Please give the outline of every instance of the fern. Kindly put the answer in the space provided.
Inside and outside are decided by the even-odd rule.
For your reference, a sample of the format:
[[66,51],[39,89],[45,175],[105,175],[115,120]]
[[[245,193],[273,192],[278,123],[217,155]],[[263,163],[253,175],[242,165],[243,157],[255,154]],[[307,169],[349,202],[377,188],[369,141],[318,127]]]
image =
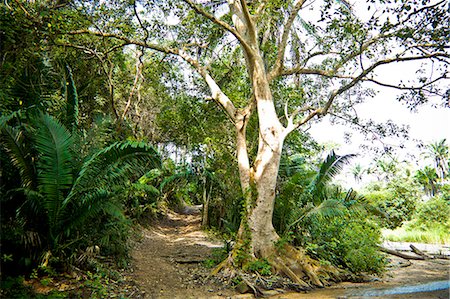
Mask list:
[[72,155],[71,151],[72,143],[71,135],[64,126],[49,115],[42,114],[37,124],[38,126],[35,138],[35,145],[40,155],[37,163],[39,190],[44,196],[44,205],[47,210],[51,236],[58,230],[61,213],[61,207],[65,197],[73,182],[72,171]]
[[98,152],[84,163],[72,188],[64,203],[66,206],[75,196],[81,196],[96,188],[110,188],[112,182],[116,185],[124,184],[128,180],[131,175],[135,175],[149,168],[157,168],[161,166],[161,158],[155,149],[142,142],[128,141],[117,142]]

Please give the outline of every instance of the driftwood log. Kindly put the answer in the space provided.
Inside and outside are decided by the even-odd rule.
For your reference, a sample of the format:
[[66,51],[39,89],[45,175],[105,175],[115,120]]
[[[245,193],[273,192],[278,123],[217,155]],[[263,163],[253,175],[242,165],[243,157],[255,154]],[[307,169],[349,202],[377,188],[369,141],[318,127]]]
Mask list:
[[396,250],[394,250],[379,246],[380,251],[393,255],[400,257],[404,259],[411,260],[425,260],[425,257],[422,256],[412,255],[400,252]]
[[400,257],[407,260],[418,260],[439,259],[444,259],[449,260],[450,256],[441,254],[428,254],[420,250],[415,246],[411,244],[410,243],[410,247],[412,251],[415,255],[413,255],[396,250],[390,249],[380,246],[379,245],[379,250],[386,253],[396,256]]
[[427,254],[420,250],[412,244],[410,244],[410,247],[413,252],[418,255],[422,256],[426,259],[432,259],[433,257]]

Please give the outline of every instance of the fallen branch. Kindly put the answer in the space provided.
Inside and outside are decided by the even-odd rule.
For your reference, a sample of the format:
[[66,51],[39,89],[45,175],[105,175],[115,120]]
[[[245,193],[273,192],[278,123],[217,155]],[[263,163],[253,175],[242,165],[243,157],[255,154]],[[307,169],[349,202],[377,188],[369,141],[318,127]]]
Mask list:
[[394,250],[393,250],[379,246],[379,250],[383,252],[409,260],[424,260],[426,259],[422,256],[415,256],[407,254]]
[[450,260],[450,256],[449,255],[439,254],[432,254],[432,258],[435,259],[439,259]]
[[420,250],[412,244],[410,244],[410,247],[414,253],[423,257],[425,258],[423,259],[432,259],[433,257],[427,254]]

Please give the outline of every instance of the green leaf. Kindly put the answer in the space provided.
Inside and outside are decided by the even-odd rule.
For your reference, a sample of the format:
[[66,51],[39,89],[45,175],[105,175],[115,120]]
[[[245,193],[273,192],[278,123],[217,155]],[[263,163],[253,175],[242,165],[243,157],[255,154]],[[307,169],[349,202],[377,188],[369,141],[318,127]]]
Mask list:
[[61,124],[57,120],[46,114],[41,114],[36,123],[37,129],[35,137],[35,145],[39,155],[37,163],[39,190],[44,196],[44,205],[47,211],[51,233],[55,232],[58,228],[58,224],[61,216],[61,210],[63,201],[73,182],[72,169],[72,154],[71,150],[72,144],[72,140],[70,132]]
[[64,205],[68,204],[75,198],[99,188],[108,190],[112,190],[114,186],[124,185],[131,177],[140,173],[142,174],[149,169],[161,167],[161,159],[157,151],[152,147],[146,144],[133,141],[126,141],[122,142],[117,142],[96,153],[83,164],[70,193],[64,201]]

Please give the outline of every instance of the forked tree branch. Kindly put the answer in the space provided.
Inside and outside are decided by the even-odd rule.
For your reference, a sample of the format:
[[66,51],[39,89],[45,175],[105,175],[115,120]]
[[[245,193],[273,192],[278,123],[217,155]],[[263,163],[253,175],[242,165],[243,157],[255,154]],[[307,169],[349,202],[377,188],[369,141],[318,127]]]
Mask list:
[[343,93],[351,88],[360,82],[364,80],[365,77],[379,66],[389,64],[395,62],[401,62],[421,60],[426,59],[430,59],[440,57],[450,57],[450,54],[443,52],[441,52],[431,54],[419,56],[399,57],[381,60],[376,62],[369,67],[363,71],[356,77],[346,84],[342,86],[338,89],[332,92],[323,108],[319,109],[319,113],[324,116],[328,111],[334,100],[337,96]]
[[[294,123],[293,119],[302,110],[295,111],[288,119],[288,124],[285,130],[285,136],[310,120],[317,115],[326,115],[335,99],[341,94],[353,87],[360,82],[373,80],[365,78],[367,75],[374,71],[377,67],[395,62],[401,62],[437,58],[443,58],[441,57],[449,58],[450,54],[444,52],[440,52],[431,54],[419,56],[399,57],[381,60],[374,63],[368,68],[364,70],[357,76],[351,79],[350,81],[331,93],[327,101],[323,107],[319,107],[314,109],[310,107],[305,111],[312,110],[311,112],[298,122]],[[424,86],[437,82],[439,80],[447,77],[443,76],[425,85]]]
[[182,0],[186,3],[194,10],[201,15],[218,25],[225,30],[231,33],[242,45],[246,51],[251,51],[250,47],[243,37],[241,36],[237,30],[227,23],[222,21],[218,19],[212,14],[200,7],[195,3],[191,0]]
[[270,82],[274,78],[280,74],[284,67],[284,56],[286,49],[287,43],[292,26],[298,13],[301,9],[306,0],[297,0],[285,24],[280,43],[278,48],[277,57],[273,69],[269,73],[268,78]]

